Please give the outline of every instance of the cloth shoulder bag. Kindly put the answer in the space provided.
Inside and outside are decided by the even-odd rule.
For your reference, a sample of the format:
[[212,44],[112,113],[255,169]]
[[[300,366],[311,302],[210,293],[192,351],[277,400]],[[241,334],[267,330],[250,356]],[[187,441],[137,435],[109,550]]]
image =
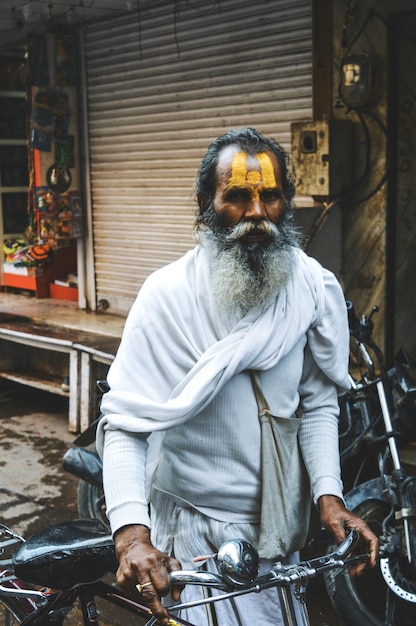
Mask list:
[[306,541],[309,525],[311,505],[311,495],[309,479],[298,440],[298,433],[303,415],[300,409],[290,418],[281,418],[271,413],[262,391],[257,372],[251,371],[251,379],[258,406],[258,411],[261,430],[261,467],[262,477],[260,535],[257,549],[261,558],[272,558],[283,557],[303,547]]

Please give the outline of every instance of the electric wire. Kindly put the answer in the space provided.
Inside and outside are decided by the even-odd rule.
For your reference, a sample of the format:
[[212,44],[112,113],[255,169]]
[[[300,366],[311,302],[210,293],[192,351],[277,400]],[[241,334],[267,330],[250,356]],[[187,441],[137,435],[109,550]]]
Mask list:
[[[351,188],[338,198],[339,202],[351,206],[361,204],[371,198],[380,190],[387,180],[390,164],[390,153],[387,130],[380,118],[375,113],[364,107],[352,106],[345,102],[342,93],[342,67],[352,48],[365,30],[371,20],[377,18],[386,26],[385,18],[374,10],[370,8],[364,21],[349,43],[345,47],[346,41],[346,33],[349,22],[357,6],[356,2],[351,2],[348,8],[343,27],[344,44],[345,49],[340,61],[339,66],[338,94],[339,98],[347,109],[346,114],[352,111],[358,116],[364,135],[366,144],[366,149],[364,170],[358,181],[355,182]],[[358,186],[362,185],[370,172],[371,152],[371,135],[366,121],[364,116],[371,118],[374,122],[378,124],[385,139],[386,161],[386,165],[384,173],[379,182],[366,194],[357,199],[353,199],[348,196],[354,192]]]

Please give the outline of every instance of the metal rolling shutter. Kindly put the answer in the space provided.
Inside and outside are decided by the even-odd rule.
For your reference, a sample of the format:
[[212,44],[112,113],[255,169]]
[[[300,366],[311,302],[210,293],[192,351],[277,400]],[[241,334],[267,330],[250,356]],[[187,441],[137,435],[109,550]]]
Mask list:
[[280,141],[286,149],[290,150],[290,122],[312,117],[312,98],[311,1],[284,0],[224,0],[179,2],[172,0],[141,0],[140,12],[90,25],[85,29],[85,50],[91,170],[92,209],[97,300],[106,299],[113,313],[126,313],[144,279],[157,268],[177,258],[193,246],[192,231],[195,207],[192,195],[198,163],[210,141],[230,128],[250,125]]

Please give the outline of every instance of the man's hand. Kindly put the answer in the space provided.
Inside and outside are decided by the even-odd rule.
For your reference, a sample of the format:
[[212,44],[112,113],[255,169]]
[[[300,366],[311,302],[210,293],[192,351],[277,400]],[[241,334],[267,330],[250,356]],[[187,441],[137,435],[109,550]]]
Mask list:
[[[174,559],[154,548],[151,543],[149,529],[141,525],[129,525],[118,530],[115,535],[116,556],[119,562],[119,567],[117,573],[117,583],[131,593],[139,585],[143,585],[141,596],[144,602],[158,619],[161,625],[168,625],[168,615],[161,603],[160,598],[168,594],[170,590],[169,572],[181,569],[180,563]],[[179,601],[180,590],[177,586],[171,589],[172,600]]]
[[[353,529],[357,530],[361,538],[368,543],[369,559],[369,563],[371,567],[376,566],[379,548],[379,540],[364,521],[353,513],[346,509],[342,501],[335,496],[326,495],[319,497],[318,506],[322,525],[332,532],[338,544],[341,543],[346,536],[348,529]],[[352,577],[361,575],[366,567],[366,563],[359,563],[350,567],[350,574]]]

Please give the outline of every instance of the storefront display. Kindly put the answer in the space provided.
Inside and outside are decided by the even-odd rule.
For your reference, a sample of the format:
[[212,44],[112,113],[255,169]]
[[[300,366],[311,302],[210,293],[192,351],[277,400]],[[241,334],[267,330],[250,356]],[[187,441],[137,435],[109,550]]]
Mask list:
[[[3,236],[2,286],[34,291],[37,297],[52,297],[58,292],[62,298],[65,293],[49,286],[58,286],[61,290],[68,284],[67,299],[75,299],[77,267],[76,240],[83,236],[83,217],[81,196],[79,191],[78,152],[77,140],[78,136],[75,76],[74,42],[67,36],[44,35],[31,37],[28,46],[28,62],[22,56],[21,63],[25,65],[25,71],[18,73],[20,93],[16,95],[16,85],[11,85],[10,96],[0,99],[0,111],[7,123],[0,125],[0,136],[11,143],[0,147],[0,183]],[[10,80],[7,71],[3,78]],[[16,65],[16,58],[9,62]]]

